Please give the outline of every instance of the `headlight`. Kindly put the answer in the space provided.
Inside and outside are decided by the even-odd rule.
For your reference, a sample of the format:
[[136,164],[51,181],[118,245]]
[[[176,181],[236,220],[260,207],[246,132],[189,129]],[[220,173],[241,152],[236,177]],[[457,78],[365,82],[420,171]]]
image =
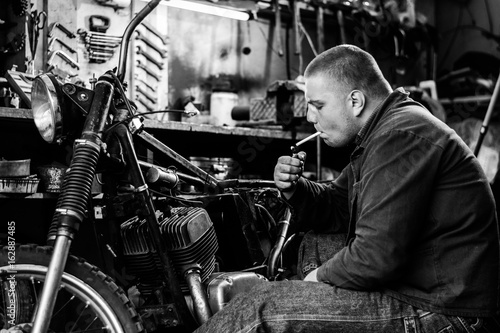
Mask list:
[[31,93],[31,102],[34,121],[37,128],[44,140],[50,143],[54,142],[61,137],[62,129],[62,103],[63,95],[58,82],[52,74],[43,74],[36,77],[34,80]]

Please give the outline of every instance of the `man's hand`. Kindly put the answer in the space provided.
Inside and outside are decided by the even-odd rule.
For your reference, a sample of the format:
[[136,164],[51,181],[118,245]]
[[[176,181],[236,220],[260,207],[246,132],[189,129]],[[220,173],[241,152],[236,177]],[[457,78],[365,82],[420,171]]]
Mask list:
[[317,274],[318,268],[315,269],[307,274],[307,275],[304,279],[304,281],[315,282],[319,282],[317,278]]
[[282,191],[287,199],[291,197],[295,191],[296,184],[298,180],[301,176],[304,169],[304,163],[306,156],[306,152],[300,152],[291,156],[283,156],[279,157],[274,172],[274,181],[278,189]]

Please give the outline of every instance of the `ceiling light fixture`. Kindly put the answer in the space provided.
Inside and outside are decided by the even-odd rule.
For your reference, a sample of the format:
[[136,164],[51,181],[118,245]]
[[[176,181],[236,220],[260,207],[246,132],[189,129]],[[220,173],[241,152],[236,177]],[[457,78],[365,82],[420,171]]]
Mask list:
[[200,1],[176,0],[163,0],[160,4],[170,7],[198,12],[233,19],[238,20],[247,21],[253,18],[253,13],[248,10],[241,10],[237,8],[229,7],[225,6],[217,5],[206,4]]

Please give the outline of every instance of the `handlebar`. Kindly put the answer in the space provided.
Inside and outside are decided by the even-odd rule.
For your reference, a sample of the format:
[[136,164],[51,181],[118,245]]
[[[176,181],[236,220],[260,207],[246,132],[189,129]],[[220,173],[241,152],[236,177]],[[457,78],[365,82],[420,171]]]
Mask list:
[[161,0],[153,0],[148,2],[146,6],[131,20],[129,24],[125,30],[121,41],[120,48],[119,60],[117,72],[117,76],[122,83],[125,77],[127,61],[128,49],[129,41],[132,34],[136,28],[150,12],[154,10],[159,4]]

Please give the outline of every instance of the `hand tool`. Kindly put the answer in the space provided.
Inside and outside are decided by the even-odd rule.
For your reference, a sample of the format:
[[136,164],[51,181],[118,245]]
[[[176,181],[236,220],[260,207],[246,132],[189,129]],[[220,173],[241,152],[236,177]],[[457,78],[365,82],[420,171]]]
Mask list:
[[161,40],[164,45],[167,45],[168,41],[168,36],[165,36],[161,33],[155,28],[150,24],[147,22],[143,21],[141,24],[141,26],[145,27],[146,29]]
[[142,98],[142,96],[138,96],[136,101],[143,105],[148,111],[154,111],[155,109],[153,105],[147,101]]
[[81,28],[77,30],[77,33],[83,38],[87,38],[93,37],[91,38],[99,39],[99,38],[108,40],[112,39],[118,41],[116,42],[120,42],[122,38],[122,36],[111,35],[106,33],[95,31],[88,31],[82,28]]
[[61,24],[57,22],[55,22],[50,25],[48,33],[48,37],[53,37],[53,35],[54,29],[58,28],[60,30],[64,33],[70,38],[76,38],[76,35],[69,30]]
[[151,85],[147,82],[139,77],[139,75],[135,74],[134,78],[136,81],[141,83],[153,92],[156,92],[156,88]]
[[323,132],[317,132],[313,134],[312,134],[296,143],[295,145],[291,146],[291,150],[293,154],[297,153],[297,147],[305,143],[306,142],[311,140],[315,138],[321,134]]
[[92,57],[107,57],[108,59],[112,57],[114,54],[114,52],[110,52],[94,50],[89,50],[89,56]]
[[90,41],[89,40],[86,44],[87,48],[92,48],[96,47],[103,48],[114,49],[119,46],[119,44],[106,42]]
[[107,38],[91,36],[87,36],[84,40],[86,41],[84,42],[88,44],[95,43],[102,43],[107,44],[111,47],[117,47],[121,42],[121,40],[119,40],[112,38]]
[[155,104],[157,103],[158,100],[159,99],[153,96],[145,90],[141,88],[141,86],[136,85],[135,88],[137,93],[141,94],[142,95],[148,99],[151,102]]
[[122,39],[122,37],[120,36],[115,36],[101,33],[95,32],[86,32],[88,33],[84,36],[90,38],[90,39],[99,40],[116,41],[114,42],[120,43]]
[[89,26],[91,31],[104,33],[108,30],[110,23],[110,18],[102,15],[90,15],[89,20]]
[[52,37],[49,42],[48,45],[48,51],[51,52],[53,51],[53,47],[56,42],[57,42],[65,48],[72,53],[76,54],[77,52],[74,48],[70,46],[66,43],[57,37]]
[[58,56],[64,60],[74,68],[76,68],[78,71],[80,67],[77,61],[76,61],[64,52],[65,51],[59,50],[54,50],[56,51],[52,51],[49,55],[48,65],[53,67],[53,63],[56,56]]
[[139,46],[136,46],[136,54],[144,56],[146,60],[152,63],[158,67],[161,71],[163,69],[164,63],[157,60],[152,56],[148,53],[142,50],[143,49]]
[[29,31],[30,37],[30,44],[32,57],[33,61],[35,58],[35,54],[37,49],[38,41],[40,33],[45,27],[47,19],[47,14],[44,10],[38,13],[35,9],[30,15],[30,20],[31,30]]
[[100,52],[107,53],[113,55],[115,52],[115,50],[106,46],[90,45],[91,46],[87,47],[88,51]]
[[140,40],[142,41],[148,46],[158,53],[162,58],[166,58],[167,54],[167,50],[160,47],[148,38],[138,31],[136,31],[136,40]]
[[111,58],[109,56],[91,55],[89,55],[89,62],[102,63],[107,61]]
[[144,70],[146,73],[155,79],[159,82],[161,80],[159,75],[158,75],[151,70],[146,66],[139,60],[136,60],[137,67]]

